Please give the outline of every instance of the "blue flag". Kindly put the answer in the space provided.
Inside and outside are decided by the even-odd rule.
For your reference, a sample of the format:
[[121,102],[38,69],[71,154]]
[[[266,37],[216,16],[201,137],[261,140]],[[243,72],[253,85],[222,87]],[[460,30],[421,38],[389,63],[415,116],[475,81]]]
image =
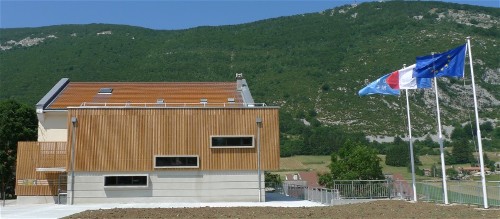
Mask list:
[[392,95],[400,95],[400,90],[394,86],[389,85],[386,80],[394,73],[389,73],[378,79],[374,81],[359,91],[358,93],[360,96],[364,96],[373,94]]
[[391,95],[400,95],[400,89],[414,89],[431,88],[431,78],[416,78],[412,77],[413,71],[416,65],[417,64],[412,65],[398,70],[391,73],[387,74],[366,86],[357,93],[362,96],[374,94]]
[[447,77],[463,77],[464,71],[465,58],[466,48],[466,44],[440,54],[429,55],[425,56],[421,56],[416,58],[416,67],[413,72],[413,77],[420,78]]

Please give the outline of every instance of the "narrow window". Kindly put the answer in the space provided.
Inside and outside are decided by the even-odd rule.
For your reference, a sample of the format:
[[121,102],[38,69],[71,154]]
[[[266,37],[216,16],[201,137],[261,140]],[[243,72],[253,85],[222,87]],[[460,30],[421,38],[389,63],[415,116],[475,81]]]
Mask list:
[[184,156],[155,156],[155,160],[154,167],[157,168],[198,168],[199,166],[199,157],[195,155],[186,155]]
[[113,89],[111,88],[100,88],[98,94],[112,94]]
[[148,186],[148,176],[146,175],[136,175],[132,176],[104,176],[104,185],[105,187],[122,186]]
[[214,148],[253,148],[254,146],[254,137],[252,136],[211,136],[211,147]]

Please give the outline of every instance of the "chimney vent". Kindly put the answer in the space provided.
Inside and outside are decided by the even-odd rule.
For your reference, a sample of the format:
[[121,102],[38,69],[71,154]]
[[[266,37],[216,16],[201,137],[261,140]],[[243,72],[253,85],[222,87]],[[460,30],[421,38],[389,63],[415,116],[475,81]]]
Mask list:
[[237,85],[237,91],[241,91],[242,90],[243,78],[243,73],[236,73]]
[[236,79],[239,80],[243,79],[243,73],[236,73]]

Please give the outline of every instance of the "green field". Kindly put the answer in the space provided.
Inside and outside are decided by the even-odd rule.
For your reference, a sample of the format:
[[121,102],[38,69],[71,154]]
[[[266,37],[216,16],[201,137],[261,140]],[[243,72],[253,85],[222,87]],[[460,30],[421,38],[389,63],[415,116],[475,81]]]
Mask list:
[[280,158],[280,170],[276,172],[283,178],[285,174],[289,174],[294,173],[306,171],[314,171],[320,173],[325,173],[329,171],[328,165],[330,164],[330,156],[310,156],[302,155],[300,156],[294,156],[290,157]]

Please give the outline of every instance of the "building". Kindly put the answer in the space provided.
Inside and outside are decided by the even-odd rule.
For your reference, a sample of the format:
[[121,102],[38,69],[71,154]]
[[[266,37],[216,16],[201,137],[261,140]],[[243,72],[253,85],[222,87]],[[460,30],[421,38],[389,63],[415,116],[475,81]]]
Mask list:
[[[481,171],[481,168],[479,167],[459,167],[458,170],[461,174],[466,175],[475,175],[479,176]],[[489,175],[491,173],[489,168],[485,167],[484,169],[487,175]]]
[[[71,82],[66,78],[60,80],[39,102],[36,107],[39,124],[37,142],[18,142],[16,194],[20,203],[57,203],[60,197],[66,196],[69,204],[112,202],[198,202],[225,201],[265,201],[263,170],[279,170],[279,135],[278,108],[254,103],[246,80],[239,73],[236,82],[172,83]],[[260,147],[260,169],[257,162]]]
[[317,173],[315,172],[297,172],[299,173],[291,174],[286,174],[285,177],[285,183],[300,186],[305,186],[309,188],[325,188],[325,187],[319,184],[319,178]]
[[299,172],[292,174],[286,174],[285,179],[283,183],[283,188],[285,195],[293,197],[300,199],[308,199],[314,196],[320,190],[327,188],[319,184],[319,178],[317,172]]

